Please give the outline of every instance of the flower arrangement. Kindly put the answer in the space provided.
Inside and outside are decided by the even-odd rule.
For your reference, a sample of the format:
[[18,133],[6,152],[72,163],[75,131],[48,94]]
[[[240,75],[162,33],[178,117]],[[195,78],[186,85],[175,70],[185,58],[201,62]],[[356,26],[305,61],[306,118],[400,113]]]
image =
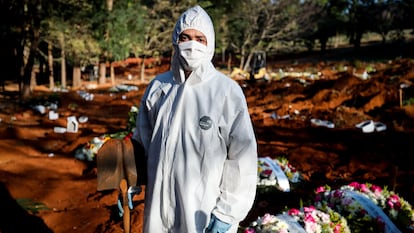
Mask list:
[[138,109],[136,106],[132,106],[129,112],[128,113],[128,119],[127,126],[126,130],[118,132],[111,134],[106,135],[110,137],[110,138],[123,139],[131,138],[134,131],[136,127],[136,118],[138,113]]
[[93,138],[89,141],[82,147],[76,150],[75,153],[75,158],[82,160],[93,161],[95,158],[99,150],[106,141],[110,139],[110,137],[103,135],[102,136]]
[[95,158],[99,150],[106,141],[113,138],[118,139],[126,139],[131,138],[136,126],[136,120],[138,109],[136,106],[132,106],[128,114],[128,119],[127,126],[126,130],[110,134],[105,134],[98,137],[93,138],[82,147],[75,151],[75,158],[82,160],[93,161]]
[[312,205],[298,209],[292,208],[277,215],[267,214],[250,223],[248,227],[244,229],[243,233],[284,233],[288,232],[307,233],[320,233],[324,232],[335,233],[409,233],[414,232],[414,212],[410,204],[395,193],[379,186],[368,183],[363,183],[353,182],[348,185],[341,186],[337,189],[333,189],[327,185],[317,188],[315,200]]
[[326,209],[327,212],[324,212],[315,208],[313,205],[309,207],[304,207],[302,211],[295,209],[290,209],[288,213],[291,216],[302,225],[307,233],[319,233],[324,232],[329,233],[327,232],[338,233],[345,233],[350,232],[346,219],[336,212],[330,209]]
[[250,224],[250,226],[245,229],[244,233],[286,233],[290,232],[305,233],[349,233],[350,231],[346,219],[341,216],[332,210],[328,212],[321,211],[312,206],[305,207],[301,210],[293,208],[282,214],[276,215],[266,214]]
[[282,157],[276,159],[276,161],[282,169],[288,178],[290,182],[295,183],[299,183],[302,179],[301,175],[294,166],[292,166],[286,158]]
[[363,184],[357,182],[353,182],[348,185],[342,186],[338,189],[333,190],[328,186],[319,187],[316,192],[315,206],[319,209],[331,208],[347,218],[349,224],[352,232],[398,232],[412,231],[414,226],[414,212],[410,204],[402,198],[397,195],[393,192],[375,185],[367,183]]
[[258,183],[257,181],[258,186],[263,188],[268,187],[275,187],[280,190],[285,191],[290,191],[291,184],[296,184],[302,181],[302,177],[298,170],[293,166],[289,162],[286,158],[282,157],[276,159],[272,159],[268,157],[258,159]]
[[252,222],[249,227],[247,227],[244,231],[244,233],[285,233],[289,232],[287,223],[277,216],[266,213],[264,216],[260,217],[255,221]]

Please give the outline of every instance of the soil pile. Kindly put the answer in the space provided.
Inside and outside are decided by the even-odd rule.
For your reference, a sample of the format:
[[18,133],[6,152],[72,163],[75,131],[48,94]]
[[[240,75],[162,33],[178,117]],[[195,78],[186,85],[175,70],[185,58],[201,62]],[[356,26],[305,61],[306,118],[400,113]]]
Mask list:
[[[246,95],[258,142],[259,156],[276,158],[283,155],[303,175],[304,181],[289,193],[275,192],[259,192],[253,208],[243,225],[265,213],[276,213],[287,207],[298,207],[301,200],[307,200],[312,197],[316,187],[326,184],[334,187],[354,181],[371,183],[388,187],[398,193],[408,201],[414,203],[412,182],[414,171],[410,162],[413,155],[414,121],[414,86],[414,63],[409,60],[401,59],[386,63],[374,63],[357,69],[349,64],[339,62],[328,63],[288,65],[272,64],[272,82],[253,82],[238,80]],[[122,232],[122,220],[118,215],[116,202],[118,190],[100,192],[96,190],[97,171],[95,162],[75,158],[74,154],[76,150],[83,147],[94,137],[121,131],[127,126],[128,113],[132,105],[138,106],[146,84],[135,83],[124,80],[123,84],[139,87],[133,90],[114,90],[108,86],[64,93],[52,93],[40,90],[36,91],[37,98],[24,106],[13,104],[12,100],[3,98],[0,103],[0,203],[0,232],[28,232]],[[144,193],[134,198],[135,207],[132,211],[132,233],[141,232]],[[66,119],[70,116],[86,116],[88,120],[79,124],[78,133],[56,133],[53,127],[66,127]],[[57,104],[58,120],[49,120],[47,113],[42,114],[33,107],[36,103],[45,104],[49,101]],[[355,127],[359,123],[372,120],[373,127]]]

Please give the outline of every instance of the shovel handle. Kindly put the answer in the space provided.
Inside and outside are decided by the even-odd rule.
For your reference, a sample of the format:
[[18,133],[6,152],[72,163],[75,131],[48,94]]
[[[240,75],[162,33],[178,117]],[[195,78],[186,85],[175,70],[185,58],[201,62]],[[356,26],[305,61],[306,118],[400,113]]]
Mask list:
[[130,210],[128,204],[128,197],[127,192],[128,190],[127,183],[126,179],[122,179],[120,183],[120,188],[122,196],[123,202],[123,209],[124,211],[123,216],[123,220],[124,232],[126,233],[130,233]]

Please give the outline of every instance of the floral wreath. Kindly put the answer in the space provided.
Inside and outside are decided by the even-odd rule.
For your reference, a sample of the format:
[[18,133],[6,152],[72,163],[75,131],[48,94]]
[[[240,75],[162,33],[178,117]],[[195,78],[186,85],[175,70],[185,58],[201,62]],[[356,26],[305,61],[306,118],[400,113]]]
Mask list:
[[411,205],[405,200],[392,191],[388,191],[386,187],[384,188],[368,183],[363,183],[353,182],[348,185],[342,186],[338,189],[333,190],[327,185],[317,188],[316,192],[315,205],[318,209],[330,208],[334,209],[347,218],[353,232],[401,232],[400,229],[414,231],[414,212]]
[[308,207],[305,207],[300,210],[295,208],[293,208],[284,213],[275,216],[268,213],[254,221],[244,231],[244,233],[287,233],[291,232],[300,233],[320,233],[324,232],[331,233],[349,233],[351,232],[345,218],[338,213],[332,210],[326,212],[316,209],[313,205]]
[[362,184],[357,182],[353,182],[348,185],[341,186],[339,189],[332,189],[327,185],[317,188],[314,205],[298,209],[293,208],[281,214],[273,215],[268,213],[254,221],[242,232],[247,233],[285,233],[289,232],[308,233],[323,233],[327,232],[338,233],[346,233],[350,232],[365,233],[390,233],[413,232],[414,228],[414,212],[411,205],[406,201],[393,192],[375,185],[367,183]]
[[258,160],[258,179],[257,184],[259,188],[275,187],[279,190],[289,192],[292,185],[300,183],[303,179],[299,171],[293,166],[289,162],[285,157],[281,157],[274,159],[269,158],[271,157],[260,157]]

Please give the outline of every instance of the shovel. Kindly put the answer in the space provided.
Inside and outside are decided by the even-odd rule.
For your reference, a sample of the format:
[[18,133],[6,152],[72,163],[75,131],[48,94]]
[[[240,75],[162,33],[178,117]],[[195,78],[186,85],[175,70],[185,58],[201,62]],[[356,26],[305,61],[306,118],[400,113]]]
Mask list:
[[120,189],[122,197],[123,205],[122,207],[124,212],[123,215],[123,224],[125,233],[130,233],[130,210],[128,204],[128,195],[127,197],[128,185],[126,179],[122,179],[120,183]]
[[122,197],[124,214],[123,215],[123,219],[124,229],[126,233],[130,233],[130,211],[128,205],[128,198],[127,194],[128,190],[128,186],[136,185],[137,181],[137,174],[133,146],[131,140],[115,139],[111,139],[106,141],[99,150],[97,156],[97,191],[116,189],[120,190]]

